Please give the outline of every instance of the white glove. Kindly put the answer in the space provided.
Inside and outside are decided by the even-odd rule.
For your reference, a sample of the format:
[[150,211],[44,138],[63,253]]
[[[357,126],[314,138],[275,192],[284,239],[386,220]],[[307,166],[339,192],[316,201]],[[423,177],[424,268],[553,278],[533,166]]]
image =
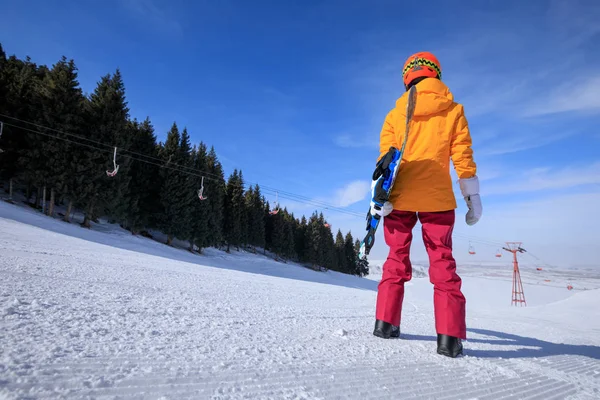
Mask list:
[[466,215],[465,219],[467,224],[471,226],[478,222],[482,215],[482,205],[479,193],[474,195],[471,195],[465,198],[469,210]]
[[390,214],[393,210],[393,206],[391,202],[387,201],[386,201],[380,211],[376,209],[375,210],[375,206],[373,202],[371,202],[371,215],[379,215],[382,217],[384,217]]
[[482,205],[479,193],[479,181],[477,175],[471,178],[459,179],[459,183],[462,194],[469,209],[465,218],[466,223],[471,226],[478,222],[482,215]]

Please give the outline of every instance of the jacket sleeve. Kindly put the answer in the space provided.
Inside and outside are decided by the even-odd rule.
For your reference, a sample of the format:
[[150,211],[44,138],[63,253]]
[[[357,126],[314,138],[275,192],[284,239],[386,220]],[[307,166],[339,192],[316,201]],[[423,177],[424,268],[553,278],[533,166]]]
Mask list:
[[452,135],[452,139],[450,147],[451,155],[454,167],[459,179],[471,178],[476,175],[477,169],[473,157],[472,142],[467,120],[464,114],[464,110],[461,104],[459,106],[459,111],[457,120]]
[[380,153],[378,159],[378,161],[388,152],[391,146],[397,146],[394,125],[393,113],[394,109],[387,114],[380,133],[380,144],[379,142]]

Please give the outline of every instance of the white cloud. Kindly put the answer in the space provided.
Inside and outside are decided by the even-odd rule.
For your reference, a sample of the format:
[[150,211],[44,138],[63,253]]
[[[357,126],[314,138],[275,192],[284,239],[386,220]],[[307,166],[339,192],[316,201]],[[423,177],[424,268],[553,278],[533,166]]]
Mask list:
[[492,156],[508,154],[542,147],[547,145],[576,135],[578,132],[572,130],[551,134],[535,134],[535,133],[526,135],[520,134],[515,136],[511,135],[508,135],[501,140],[498,140],[493,143],[490,143],[477,151],[477,155]]
[[359,180],[360,181],[354,181],[339,189],[335,192],[334,199],[334,205],[338,207],[346,207],[353,204],[365,199],[370,190],[371,182]]
[[549,95],[533,103],[525,109],[524,116],[536,116],[559,113],[577,111],[583,111],[600,113],[600,75],[587,78],[579,77],[580,81],[576,83],[570,82],[561,86],[555,90]]
[[510,181],[498,183],[482,186],[482,194],[488,195],[532,192],[550,189],[566,189],[573,188],[584,185],[596,184],[600,184],[600,162],[596,162],[586,166],[568,166],[561,169],[553,169],[545,167],[535,168],[518,174],[514,174]]

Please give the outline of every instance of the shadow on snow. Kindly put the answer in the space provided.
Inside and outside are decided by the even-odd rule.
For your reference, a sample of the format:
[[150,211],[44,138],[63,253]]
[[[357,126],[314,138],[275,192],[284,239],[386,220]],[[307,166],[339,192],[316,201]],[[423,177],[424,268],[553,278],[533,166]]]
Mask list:
[[[480,358],[506,358],[504,359],[547,357],[552,356],[566,355],[583,356],[595,359],[600,361],[600,347],[589,345],[576,345],[560,343],[555,343],[509,333],[483,329],[469,328],[468,331],[479,335],[486,336],[490,338],[469,338],[465,343],[465,355]],[[516,346],[521,348],[512,350],[495,349],[489,350],[469,349],[467,343],[480,343],[499,346]],[[409,340],[436,341],[436,337],[432,336],[407,334],[402,334],[401,338]]]

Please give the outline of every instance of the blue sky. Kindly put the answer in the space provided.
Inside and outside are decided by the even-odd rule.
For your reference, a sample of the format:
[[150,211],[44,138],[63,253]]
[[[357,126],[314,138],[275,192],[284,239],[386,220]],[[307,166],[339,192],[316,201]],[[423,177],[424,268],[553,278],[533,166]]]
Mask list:
[[[495,248],[475,243],[479,254],[467,256],[468,237],[489,241],[522,240],[525,247],[550,264],[600,264],[596,253],[600,246],[600,128],[600,4],[597,0],[430,2],[366,1],[200,1],[126,0],[112,1],[62,2],[56,1],[2,2],[1,41],[7,54],[30,55],[35,62],[51,64],[64,55],[77,61],[82,88],[91,93],[100,76],[121,68],[132,116],[142,119],[149,116],[162,140],[173,121],[188,128],[193,141],[214,145],[228,173],[241,167],[247,180],[341,206],[363,215],[368,207],[367,189],[378,150],[378,136],[384,117],[403,91],[400,72],[406,56],[418,51],[432,51],[442,63],[443,77],[459,103],[464,104],[471,130],[484,207],[483,219],[474,228],[464,225],[464,205],[459,196],[455,246],[458,261],[494,261]],[[363,219],[324,210],[334,228],[351,229],[356,236],[363,236]],[[281,199],[281,203],[298,213],[310,214],[314,207]],[[387,250],[380,234],[372,257],[384,258]],[[417,234],[413,260],[426,258]]]

